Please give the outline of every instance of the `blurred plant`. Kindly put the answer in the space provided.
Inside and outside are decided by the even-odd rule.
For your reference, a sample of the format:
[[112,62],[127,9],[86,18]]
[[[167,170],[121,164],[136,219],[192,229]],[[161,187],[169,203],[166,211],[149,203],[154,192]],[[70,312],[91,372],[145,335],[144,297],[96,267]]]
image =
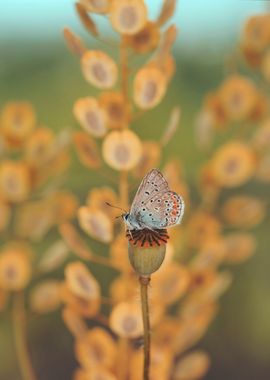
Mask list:
[[[74,115],[85,132],[74,132],[74,142],[80,161],[88,168],[108,176],[104,163],[119,173],[118,177],[110,173],[109,181],[118,182],[118,188],[104,187],[91,189],[85,205],[78,209],[79,225],[88,236],[109,246],[108,255],[100,256],[92,253],[74,225],[65,224],[60,227],[60,233],[80,259],[105,265],[117,271],[117,276],[108,284],[109,297],[101,296],[100,284],[108,281],[94,279],[89,269],[79,261],[69,264],[66,269],[64,321],[76,339],[75,354],[80,366],[74,375],[74,380],[95,379],[97,370],[106,379],[141,379],[143,371],[143,354],[140,345],[143,328],[150,322],[142,319],[138,300],[138,283],[128,260],[125,233],[115,219],[115,209],[107,207],[106,202],[128,209],[129,197],[135,179],[141,179],[152,167],[160,166],[162,151],[176,131],[180,116],[179,108],[174,108],[163,136],[159,140],[143,141],[131,128],[141,115],[161,103],[175,70],[171,49],[176,37],[176,26],[165,26],[174,12],[175,1],[165,0],[156,21],[148,21],[146,6],[142,0],[97,1],[81,0],[76,6],[81,21],[94,38],[120,52],[118,62],[102,50],[88,50],[80,38],[67,28],[64,32],[68,46],[80,58],[83,75],[90,84],[103,91],[98,95],[77,100],[74,106]],[[218,299],[231,284],[232,276],[227,270],[219,270],[221,265],[242,263],[254,253],[257,240],[248,230],[261,222],[265,215],[265,202],[257,197],[237,192],[230,195],[229,189],[242,190],[245,184],[256,177],[269,182],[269,158],[265,159],[265,152],[269,145],[264,138],[269,135],[269,121],[250,138],[250,126],[262,121],[269,115],[268,100],[261,88],[250,78],[234,72],[226,77],[218,90],[207,96],[196,124],[196,139],[200,147],[208,148],[211,158],[205,160],[199,175],[198,194],[189,201],[189,186],[184,178],[182,164],[176,159],[169,160],[162,168],[171,188],[183,196],[188,207],[183,226],[172,231],[164,263],[152,277],[149,302],[152,337],[150,379],[198,379],[204,376],[210,365],[209,355],[202,351],[186,352],[202,338],[218,310]],[[93,13],[107,14],[113,28],[121,37],[108,42],[100,34],[93,18]],[[145,265],[141,248],[129,253],[133,267],[140,275],[144,274],[141,265]],[[141,286],[142,306],[148,308],[147,292]],[[150,336],[144,328],[144,346],[149,344]],[[111,308],[101,313],[99,307],[103,303]],[[135,61],[137,55],[143,55],[138,68]],[[219,147],[213,144],[216,133],[219,137]],[[149,379],[148,370],[144,367],[144,379]],[[90,329],[84,320],[90,318],[92,322]],[[149,360],[146,347],[144,358]]]
[[[0,308],[4,309],[9,294],[13,300],[13,313],[18,352],[24,379],[34,379],[25,344],[25,323],[24,290],[34,276],[38,278],[58,268],[64,268],[64,280],[52,279],[42,280],[31,289],[29,299],[32,312],[42,314],[54,311],[62,304],[62,319],[75,340],[74,351],[79,367],[72,376],[74,380],[141,380],[145,356],[144,379],[181,380],[203,378],[211,364],[207,352],[191,349],[203,337],[218,311],[218,300],[231,284],[232,277],[225,265],[242,263],[254,254],[257,240],[250,231],[265,218],[267,201],[251,192],[253,182],[258,181],[268,184],[270,180],[269,135],[269,105],[264,89],[264,78],[268,80],[266,59],[270,45],[269,15],[254,16],[249,20],[243,32],[241,48],[248,63],[254,68],[262,67],[263,77],[240,74],[235,55],[229,66],[230,71],[219,88],[206,97],[196,122],[196,141],[206,152],[198,177],[197,191],[189,191],[193,184],[186,182],[182,163],[176,158],[163,163],[162,154],[177,130],[181,114],[178,107],[173,108],[162,136],[144,141],[132,129],[143,114],[160,104],[165,95],[175,70],[172,48],[176,35],[176,25],[166,26],[175,9],[175,0],[165,0],[156,20],[148,20],[147,8],[143,0],[81,0],[75,5],[83,26],[105,49],[88,49],[82,40],[67,27],[63,32],[70,50],[80,58],[82,72],[85,80],[99,91],[96,95],[78,99],[73,108],[74,115],[83,130],[73,132],[72,139],[80,161],[89,171],[89,176],[106,178],[105,186],[91,188],[84,205],[79,207],[77,200],[71,193],[59,189],[59,177],[68,162],[65,133],[56,138],[48,128],[34,128],[36,121],[31,105],[14,103],[8,105],[2,110],[0,147],[1,153],[0,180],[0,227],[10,243],[2,248],[0,256]],[[164,230],[164,246],[158,248],[159,262],[155,264],[148,301],[148,280],[139,281],[132,265],[142,278],[146,263],[142,258],[142,250],[135,245],[128,254],[128,244],[123,224],[118,222],[116,208],[108,207],[107,203],[128,209],[130,195],[146,172],[160,165],[172,189],[183,196],[187,209],[182,226],[171,231],[169,242]],[[32,253],[49,230],[57,224],[62,239],[53,242],[41,258],[36,259]],[[111,41],[103,37],[95,22],[99,14],[108,17],[113,29]],[[138,299],[141,290],[145,317],[149,311],[152,334],[150,377],[148,373],[149,320],[143,319]],[[69,250],[76,254],[76,259],[64,264]],[[98,265],[104,266],[99,275],[93,275]],[[146,247],[147,258],[153,254],[153,248]],[[78,222],[71,221],[76,212]],[[142,344],[147,348],[143,354]]]
[[[27,102],[11,102],[3,106],[0,116],[0,222],[1,238],[0,261],[0,310],[7,310],[10,305],[14,324],[15,343],[23,378],[28,380],[35,378],[27,352],[25,325],[26,321],[25,298],[25,288],[52,268],[56,260],[63,262],[67,256],[68,248],[64,241],[59,240],[53,244],[48,251],[41,255],[40,250],[40,243],[51,229],[73,217],[78,206],[77,198],[70,192],[61,190],[61,179],[69,163],[69,155],[68,151],[69,137],[67,132],[62,132],[57,136],[48,128],[39,125],[35,112],[31,104]],[[48,309],[54,309],[59,302],[59,282],[47,282],[39,283],[30,296],[30,302],[33,310],[40,312],[44,308],[41,299],[46,300]]]

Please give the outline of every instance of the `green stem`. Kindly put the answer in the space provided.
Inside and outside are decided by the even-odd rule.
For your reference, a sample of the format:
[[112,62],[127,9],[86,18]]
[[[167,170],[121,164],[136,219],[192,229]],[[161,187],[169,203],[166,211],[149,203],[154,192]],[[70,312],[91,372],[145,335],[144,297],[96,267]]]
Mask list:
[[149,380],[150,362],[150,353],[151,347],[150,328],[149,310],[148,295],[148,288],[151,278],[149,277],[141,277],[139,278],[140,282],[141,300],[142,313],[144,333],[144,362],[143,379],[145,380]]
[[24,301],[24,296],[23,291],[14,295],[12,312],[13,326],[15,345],[17,356],[22,378],[24,380],[37,380],[33,370],[31,362],[27,345],[26,332],[26,317]]

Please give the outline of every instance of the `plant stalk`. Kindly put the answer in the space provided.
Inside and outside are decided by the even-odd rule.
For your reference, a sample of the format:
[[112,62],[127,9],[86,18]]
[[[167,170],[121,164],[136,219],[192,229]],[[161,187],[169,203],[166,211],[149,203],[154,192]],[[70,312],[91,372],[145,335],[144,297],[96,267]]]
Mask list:
[[144,358],[143,379],[145,380],[149,380],[150,364],[150,358],[151,360],[150,353],[151,347],[150,324],[149,311],[148,292],[148,288],[151,278],[149,277],[141,277],[139,278],[140,284],[141,300],[142,316],[143,320],[144,336]]
[[23,292],[21,292],[14,295],[12,313],[13,326],[15,346],[18,362],[20,368],[21,374],[23,380],[37,380],[31,362],[27,345],[26,330],[26,316],[24,300],[24,296]]

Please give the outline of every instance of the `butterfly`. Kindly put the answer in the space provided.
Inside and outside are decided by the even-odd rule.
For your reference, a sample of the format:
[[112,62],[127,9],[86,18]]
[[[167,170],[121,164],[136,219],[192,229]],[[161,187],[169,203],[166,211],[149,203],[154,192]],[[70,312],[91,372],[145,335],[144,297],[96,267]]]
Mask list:
[[162,229],[180,224],[184,213],[184,201],[182,197],[169,189],[168,183],[161,172],[156,169],[152,169],[143,179],[139,187],[135,196],[129,212],[122,215],[124,222],[129,230],[135,230],[150,229],[148,230]]

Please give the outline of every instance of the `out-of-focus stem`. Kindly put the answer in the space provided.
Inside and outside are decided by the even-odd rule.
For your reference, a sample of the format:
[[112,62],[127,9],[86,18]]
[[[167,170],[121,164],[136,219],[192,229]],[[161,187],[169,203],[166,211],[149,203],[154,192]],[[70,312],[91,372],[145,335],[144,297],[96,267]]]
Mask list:
[[121,90],[124,97],[125,101],[128,101],[128,77],[129,73],[128,60],[128,51],[123,37],[121,42],[120,49],[120,57],[121,77]]
[[[122,37],[120,48],[120,59],[121,81],[121,90],[125,103],[126,107],[129,107],[128,82],[129,71],[128,62],[128,53],[127,48],[125,44],[124,37]],[[128,375],[129,359],[129,339],[122,337],[119,342],[119,354],[120,361],[118,365],[118,369],[117,378],[120,380],[126,380]],[[120,171],[119,186],[119,195],[121,207],[127,210],[129,206],[128,185],[128,172],[124,170]],[[125,228],[123,222],[123,229]]]
[[[128,84],[128,77],[129,73],[128,62],[128,51],[125,42],[124,38],[123,36],[121,41],[120,48],[120,59],[121,81],[121,91],[127,107],[129,107]],[[128,172],[126,171],[121,171],[120,175],[119,188],[119,192],[121,204],[124,209],[128,209]]]
[[22,292],[14,295],[12,312],[13,326],[15,346],[19,365],[21,373],[23,380],[36,380],[36,378],[31,362],[27,345],[26,330],[26,317],[24,301],[24,295]]
[[127,338],[123,337],[119,339],[119,362],[117,366],[117,379],[120,380],[126,380],[128,377],[128,370],[129,366],[128,365],[127,360],[129,357],[130,352],[128,351],[130,350],[129,341]]
[[150,281],[150,277],[140,277],[139,279],[140,283],[141,301],[142,315],[143,319],[144,337],[144,360],[143,379],[145,380],[149,380],[150,364],[150,348],[151,344],[150,329],[149,307],[148,298],[148,288]]
[[119,188],[119,193],[121,205],[124,209],[128,209],[129,200],[128,199],[128,172],[126,171],[121,171],[120,175]]

